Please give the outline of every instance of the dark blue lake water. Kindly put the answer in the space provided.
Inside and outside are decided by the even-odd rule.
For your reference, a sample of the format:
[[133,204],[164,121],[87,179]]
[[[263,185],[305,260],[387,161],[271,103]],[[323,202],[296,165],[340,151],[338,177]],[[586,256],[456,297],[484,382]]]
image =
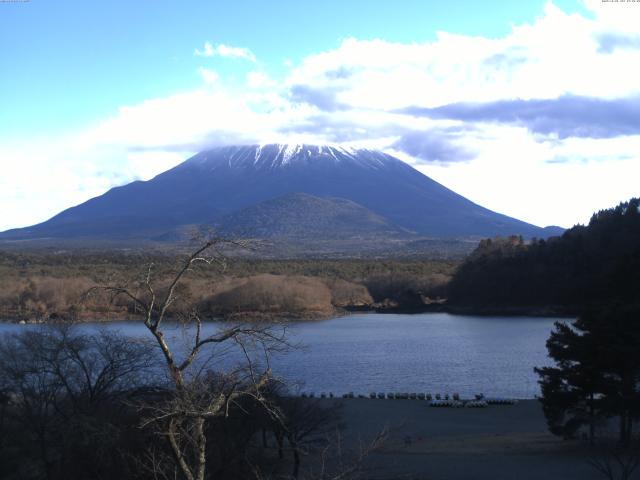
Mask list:
[[[365,313],[316,322],[292,323],[287,328],[288,339],[305,347],[277,355],[272,360],[274,372],[292,382],[300,382],[302,391],[343,393],[351,391],[356,393],[389,392],[459,393],[468,396],[481,392],[488,396],[504,396],[518,398],[532,398],[540,392],[533,366],[549,365],[545,344],[556,318],[462,316],[439,313],[410,315]],[[150,336],[140,322],[118,322],[101,325],[82,325],[83,329],[107,328],[116,329],[131,337]],[[7,324],[0,324],[0,334],[38,326]],[[184,332],[178,327],[169,330],[168,334],[177,347],[183,340]],[[206,329],[210,331],[220,327],[210,323]]]

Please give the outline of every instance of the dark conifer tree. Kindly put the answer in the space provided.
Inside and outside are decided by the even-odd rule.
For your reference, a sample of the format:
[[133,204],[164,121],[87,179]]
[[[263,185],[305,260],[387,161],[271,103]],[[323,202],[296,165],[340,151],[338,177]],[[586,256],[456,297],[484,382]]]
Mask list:
[[620,421],[619,441],[622,446],[627,446],[631,442],[633,419],[640,417],[640,310],[639,306],[617,304],[605,308],[589,309],[570,325],[558,322],[547,343],[549,355],[556,363],[555,367],[536,368],[542,392],[541,402],[551,433],[571,438],[584,426],[588,426],[590,442],[594,441],[596,425],[601,418],[618,417]]
[[606,413],[602,398],[604,392],[608,390],[605,378],[602,373],[601,359],[597,340],[588,329],[581,319],[570,325],[558,321],[547,343],[548,355],[556,361],[556,367],[535,368],[539,375],[542,394],[541,401],[550,431],[555,434],[567,438],[573,437],[582,426],[588,426],[590,443],[594,441],[596,424]]
[[608,386],[608,390],[604,400],[604,407],[609,415],[618,417],[620,422],[619,433],[619,441],[622,446],[627,446],[631,443],[633,431],[633,420],[640,416],[640,307],[636,305],[622,304],[617,304],[595,311],[591,311],[584,315],[584,321],[591,326],[592,334],[597,340],[600,346],[599,354],[601,359],[602,373]]

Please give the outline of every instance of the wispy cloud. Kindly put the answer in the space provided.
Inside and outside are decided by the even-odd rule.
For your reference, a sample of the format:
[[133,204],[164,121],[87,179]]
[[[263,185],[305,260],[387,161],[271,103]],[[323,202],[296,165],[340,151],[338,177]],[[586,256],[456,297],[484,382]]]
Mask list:
[[497,122],[524,126],[532,132],[545,135],[555,135],[560,138],[576,137],[595,138],[607,138],[630,135],[640,135],[640,97],[636,96],[618,99],[603,99],[568,95],[553,99],[505,100],[483,103],[455,103],[433,108],[410,107],[402,110],[404,113],[438,119],[450,119],[468,122]]
[[255,55],[250,50],[246,48],[229,46],[221,43],[216,45],[206,41],[203,48],[194,50],[194,55],[204,57],[217,57],[215,56],[230,58],[235,58],[247,60],[253,63],[257,62]]

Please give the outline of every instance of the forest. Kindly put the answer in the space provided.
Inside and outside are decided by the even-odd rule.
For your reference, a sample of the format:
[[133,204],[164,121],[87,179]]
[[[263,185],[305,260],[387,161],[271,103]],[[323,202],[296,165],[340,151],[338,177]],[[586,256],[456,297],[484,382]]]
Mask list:
[[605,305],[612,302],[637,303],[640,289],[640,199],[634,198],[615,207],[595,213],[587,226],[579,225],[568,230],[560,237],[526,242],[520,237],[482,240],[478,247],[459,267],[448,286],[448,304],[487,313],[521,309],[538,309],[552,313],[577,314],[585,308]]

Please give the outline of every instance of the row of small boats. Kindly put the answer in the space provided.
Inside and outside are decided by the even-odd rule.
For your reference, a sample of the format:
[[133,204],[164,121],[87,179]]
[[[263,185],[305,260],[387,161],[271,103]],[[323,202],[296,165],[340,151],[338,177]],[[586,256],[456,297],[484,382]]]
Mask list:
[[485,408],[489,405],[485,400],[470,400],[466,401],[454,400],[433,400],[429,403],[431,407],[439,407],[462,408]]
[[[388,393],[378,392],[371,392],[368,396],[364,394],[356,394],[352,391],[341,395],[344,399],[351,398],[362,398],[379,399],[424,400],[429,401],[431,406],[438,407],[451,407],[456,408],[460,407],[475,408],[482,408],[491,405],[513,405],[519,402],[515,399],[502,397],[486,397],[482,394],[475,395],[475,399],[464,400],[456,393],[450,396],[447,394],[443,395],[439,394],[421,393],[393,392]],[[322,392],[319,396],[321,398],[337,398],[332,392],[326,393]],[[312,392],[308,393],[304,392],[300,395],[304,398],[315,398],[316,394]]]

